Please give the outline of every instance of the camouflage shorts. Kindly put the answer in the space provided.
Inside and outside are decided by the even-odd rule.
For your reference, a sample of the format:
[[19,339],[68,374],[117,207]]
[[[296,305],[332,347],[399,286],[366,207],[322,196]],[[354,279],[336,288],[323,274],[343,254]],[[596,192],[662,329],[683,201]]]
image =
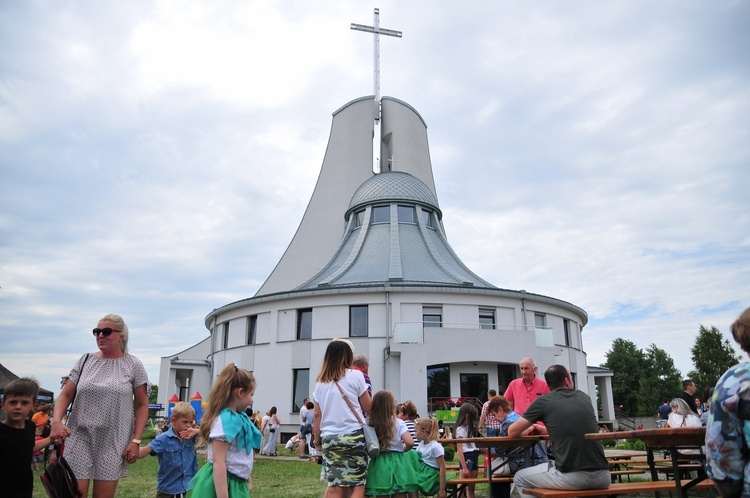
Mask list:
[[322,451],[326,466],[326,474],[328,486],[352,487],[365,485],[367,467],[368,463],[364,436],[362,430],[358,430],[352,433],[339,435],[322,436]]

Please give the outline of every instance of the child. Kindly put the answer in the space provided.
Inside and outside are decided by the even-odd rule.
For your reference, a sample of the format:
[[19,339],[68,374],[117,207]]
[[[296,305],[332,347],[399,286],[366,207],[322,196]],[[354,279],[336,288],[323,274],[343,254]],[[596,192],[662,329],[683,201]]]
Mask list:
[[42,432],[43,432],[41,427],[36,427],[35,432],[35,450],[33,454],[33,471],[39,471],[39,462],[42,462],[43,460],[42,448],[36,449],[36,443],[43,440]]
[[254,449],[259,449],[261,436],[257,428],[250,420],[244,410],[252,403],[256,385],[255,379],[251,373],[232,364],[228,364],[223,369],[212,386],[200,427],[200,440],[208,444],[206,458],[207,462],[190,482],[188,496],[199,498],[211,497],[226,498],[249,498],[252,491],[251,473],[254,461]]
[[[479,437],[478,428],[478,412],[476,407],[469,403],[465,403],[460,407],[455,426],[455,439]],[[458,445],[457,451],[460,460],[461,478],[476,478],[478,474],[478,459],[479,453],[474,443],[463,443]],[[475,498],[474,484],[466,485],[467,494],[467,498]]]
[[33,474],[30,463],[34,452],[39,451],[50,444],[49,437],[35,442],[35,434],[36,426],[28,417],[35,405],[39,387],[38,381],[31,378],[21,378],[12,381],[5,386],[2,409],[6,412],[6,418],[0,425],[0,480],[3,496],[11,496],[15,498],[31,498],[33,493]]
[[179,402],[173,408],[171,414],[172,427],[155,438],[149,445],[140,448],[138,458],[143,458],[150,454],[159,457],[159,466],[157,476],[157,496],[166,495],[181,495],[187,492],[188,484],[198,471],[198,464],[195,446],[195,437],[200,431],[192,426],[196,416],[194,408],[187,402]]
[[365,490],[365,496],[391,496],[395,498],[405,498],[407,493],[417,492],[417,479],[415,468],[416,453],[412,451],[410,456],[404,455],[413,447],[413,440],[404,421],[396,417],[396,401],[391,391],[379,391],[374,395],[368,424],[375,428],[380,446],[380,455],[369,462]]
[[421,443],[417,451],[421,459],[421,464],[417,468],[417,473],[419,488],[422,494],[432,496],[436,494],[440,498],[446,498],[446,471],[443,446],[438,442],[439,436],[439,426],[436,419],[420,418],[415,421],[415,428],[416,436]]

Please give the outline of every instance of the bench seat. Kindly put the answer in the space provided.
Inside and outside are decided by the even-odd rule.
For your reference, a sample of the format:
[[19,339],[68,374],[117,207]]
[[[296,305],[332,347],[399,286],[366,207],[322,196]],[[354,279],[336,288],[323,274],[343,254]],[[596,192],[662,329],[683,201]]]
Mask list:
[[[675,481],[644,481],[641,482],[614,483],[608,489],[588,490],[563,490],[540,488],[528,488],[524,490],[524,493],[542,498],[567,498],[579,496],[598,496],[628,494],[664,492],[675,491]],[[714,487],[713,481],[707,478],[689,489],[710,489]]]

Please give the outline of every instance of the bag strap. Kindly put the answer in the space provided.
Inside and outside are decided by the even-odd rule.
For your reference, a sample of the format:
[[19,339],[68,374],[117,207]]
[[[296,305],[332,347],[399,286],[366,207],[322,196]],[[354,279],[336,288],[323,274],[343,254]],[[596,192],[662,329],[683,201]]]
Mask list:
[[[89,359],[90,353],[87,353],[85,357],[84,361],[81,367],[81,370],[79,374],[79,380],[78,378],[79,383],[81,382],[83,370],[88,359]],[[74,402],[76,397],[77,391],[77,383],[76,385],[76,389],[74,392],[72,400],[68,409],[68,412],[72,412]]]
[[365,425],[358,413],[356,411],[351,402],[346,395],[337,381],[334,381],[334,382],[341,394],[343,398],[351,410],[354,414],[360,424],[364,426]]

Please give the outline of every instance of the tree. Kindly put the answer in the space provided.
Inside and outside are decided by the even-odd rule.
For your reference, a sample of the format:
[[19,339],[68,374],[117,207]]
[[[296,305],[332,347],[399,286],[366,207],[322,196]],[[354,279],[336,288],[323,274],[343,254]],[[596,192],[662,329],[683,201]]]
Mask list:
[[152,385],[151,388],[151,392],[148,400],[149,404],[155,404],[157,403],[158,393],[158,385]]
[[699,333],[691,350],[691,357],[695,368],[688,375],[698,388],[697,394],[707,387],[714,387],[721,376],[732,366],[736,365],[740,361],[729,341],[723,337],[722,333],[713,326],[709,329],[700,324]]
[[659,348],[655,344],[651,344],[645,352],[644,372],[639,381],[637,395],[639,416],[655,416],[657,408],[663,398],[671,399],[679,395],[681,391],[681,373],[675,366],[674,361],[667,352]]
[[632,342],[618,337],[613,342],[611,350],[606,353],[607,360],[602,366],[613,371],[612,387],[613,393],[613,401],[616,406],[621,406],[623,415],[634,416],[638,414],[638,401],[637,394],[639,386],[638,380],[643,376],[645,363],[645,354]]

